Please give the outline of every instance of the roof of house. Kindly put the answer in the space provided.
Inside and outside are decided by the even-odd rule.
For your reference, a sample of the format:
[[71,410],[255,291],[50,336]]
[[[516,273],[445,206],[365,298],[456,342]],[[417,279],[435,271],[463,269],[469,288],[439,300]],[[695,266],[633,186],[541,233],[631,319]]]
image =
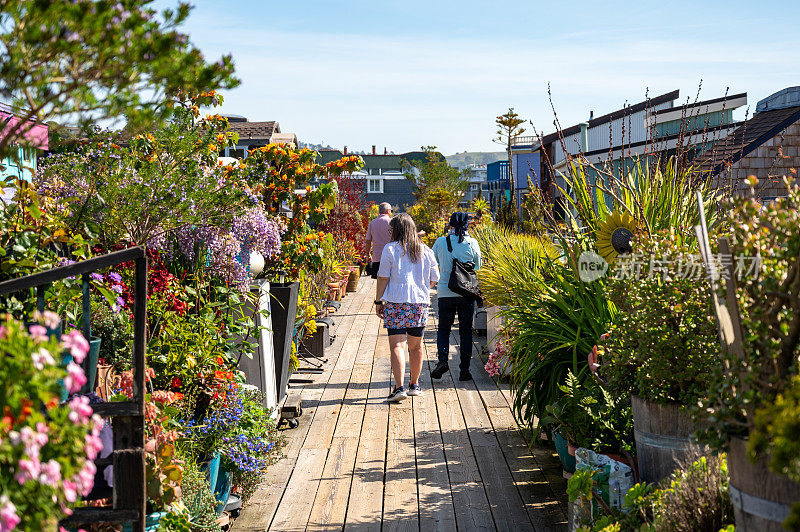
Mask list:
[[734,94],[708,100],[695,102],[686,104],[677,108],[668,108],[654,111],[652,114],[656,115],[671,112],[682,107],[688,110],[697,107],[704,106],[727,101],[731,101],[748,96],[746,92],[744,93]]
[[229,119],[229,130],[238,133],[241,139],[260,139],[269,140],[274,133],[280,133],[280,127],[277,121],[264,121],[256,122],[232,120]]
[[800,106],[759,112],[750,119],[743,122],[728,136],[718,141],[705,153],[702,162],[697,166],[699,170],[715,174],[721,171],[725,165],[735,163],[787,127],[800,119]]
[[[348,153],[348,155],[359,155],[363,160],[366,168],[379,168],[384,169],[401,168],[400,162],[403,160],[414,161],[424,161],[428,155],[422,151],[414,151],[401,154],[366,154]],[[341,150],[335,149],[318,149],[319,156],[317,160],[318,164],[325,164],[329,162],[338,160],[345,156]]]
[[[588,121],[589,128],[597,127],[618,118],[632,114],[651,107],[675,100],[679,97],[679,90],[672,91],[614,111]],[[562,130],[560,134],[566,137],[580,132],[580,123]],[[559,139],[559,131],[543,136],[541,141],[542,145],[548,144]]]

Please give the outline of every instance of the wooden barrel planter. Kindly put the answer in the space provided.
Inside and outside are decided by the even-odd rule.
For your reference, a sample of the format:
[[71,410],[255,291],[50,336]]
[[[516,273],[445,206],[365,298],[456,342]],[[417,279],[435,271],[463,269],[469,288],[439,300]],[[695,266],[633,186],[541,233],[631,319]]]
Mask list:
[[346,292],[356,292],[358,288],[358,284],[360,275],[358,266],[353,266],[350,270],[346,287]]
[[762,457],[754,463],[746,456],[747,441],[743,439],[733,438],[730,444],[730,450],[728,454],[728,471],[730,476],[729,489],[734,508],[735,522],[737,532],[759,531],[770,532],[784,531],[782,523],[789,514],[792,503],[800,502],[800,485],[784,476],[778,475],[769,470],[766,458]]
[[679,403],[659,404],[646,401],[637,396],[631,396],[634,425],[634,431],[640,480],[652,483],[666,478],[681,464],[691,458],[692,448],[696,444],[691,436],[695,429],[690,417],[679,410]]

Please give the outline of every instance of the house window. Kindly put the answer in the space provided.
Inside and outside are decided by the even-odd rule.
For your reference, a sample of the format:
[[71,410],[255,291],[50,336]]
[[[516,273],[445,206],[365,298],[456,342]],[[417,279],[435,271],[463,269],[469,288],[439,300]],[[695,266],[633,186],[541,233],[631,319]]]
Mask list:
[[383,180],[379,179],[368,179],[368,193],[383,193]]
[[238,147],[236,148],[229,148],[228,151],[228,156],[234,158],[241,159],[245,157],[246,149],[243,147]]
[[478,191],[479,189],[479,185],[477,184],[471,184],[470,186],[470,190],[473,191]]

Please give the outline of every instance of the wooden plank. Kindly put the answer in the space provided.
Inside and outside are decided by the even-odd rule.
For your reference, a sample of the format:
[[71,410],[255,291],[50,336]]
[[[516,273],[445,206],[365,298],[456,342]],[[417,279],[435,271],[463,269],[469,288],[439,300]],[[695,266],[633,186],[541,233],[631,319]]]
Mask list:
[[[304,441],[300,454],[316,449],[323,452],[322,462],[315,465],[316,477],[310,478],[293,473],[288,483],[284,496],[276,512],[271,528],[275,530],[295,530],[304,529],[310,521],[314,503],[321,481],[320,473],[326,467],[328,455],[347,386],[352,374],[353,365],[367,320],[356,320],[351,329],[333,366],[327,383],[323,391],[309,431]],[[307,504],[293,504],[284,510],[284,500],[295,493],[306,500]],[[350,458],[341,456],[333,458],[334,464],[329,467],[340,468],[346,465]],[[359,310],[366,305],[366,299],[363,295],[356,303],[355,309]],[[334,487],[341,492],[347,492],[348,486],[338,481]],[[329,495],[323,495],[326,502]]]
[[352,309],[363,303],[368,297],[365,289],[358,297],[348,298],[339,310],[339,317],[335,329],[337,336],[328,353],[329,362],[326,366],[325,372],[317,377],[314,384],[293,388],[301,394],[301,403],[305,413],[300,419],[300,426],[296,429],[283,431],[288,440],[283,452],[285,457],[269,468],[266,478],[232,527],[232,531],[262,531],[267,530],[280,503],[287,485],[292,475],[304,442],[312,424],[316,410],[327,382],[330,377],[332,368],[338,358],[347,336],[356,319]]
[[[534,528],[509,469],[485,407],[475,384],[471,381],[456,383],[455,389],[465,422],[466,428],[472,450],[475,456],[480,476],[483,482],[495,525],[498,530],[533,530]],[[450,344],[456,344],[456,338],[452,335]]]
[[[566,505],[561,506],[563,497],[558,497],[555,493],[565,494],[566,484],[561,472],[561,464],[550,450],[535,446],[532,453],[521,433],[508,404],[497,400],[499,388],[496,382],[485,372],[481,358],[474,351],[471,366],[475,389],[479,392],[495,435],[500,445],[503,455],[530,519],[536,530],[560,529],[566,526]],[[552,479],[552,486],[548,478],[548,474]],[[546,476],[543,467],[548,471]],[[488,396],[489,400],[482,400]]]
[[[466,431],[466,427],[449,371],[441,380],[431,382],[435,398],[450,483],[453,504],[458,510],[455,516],[458,530],[495,530],[486,494]],[[435,330],[435,319],[424,341],[426,348],[426,360],[429,372],[436,363]]]
[[373,353],[373,366],[365,408],[364,419],[356,456],[356,463],[352,481],[345,525],[345,531],[380,531],[383,513],[384,481],[386,458],[386,447],[388,431],[389,407],[385,400],[388,393],[390,374],[390,362],[388,356],[388,339],[383,328],[377,339]]
[[386,475],[384,496],[383,529],[390,531],[419,531],[419,509],[417,499],[415,448],[412,401],[407,400],[400,403],[391,404],[389,408],[389,422],[386,458]]
[[308,522],[320,478],[320,474],[323,470],[327,455],[327,449],[311,448],[303,448],[300,452],[291,478],[284,491],[278,507],[269,529],[288,532],[305,530]]
[[[456,530],[455,512],[445,457],[441,431],[437,414],[433,389],[424,389],[421,396],[412,397],[413,406],[418,487],[419,517],[420,530],[445,531]],[[431,382],[428,364],[423,362],[421,381],[426,384]]]
[[308,530],[318,531],[341,530],[345,519],[356,455],[355,450],[358,444],[358,436],[334,438],[327,457],[319,486],[308,523]]

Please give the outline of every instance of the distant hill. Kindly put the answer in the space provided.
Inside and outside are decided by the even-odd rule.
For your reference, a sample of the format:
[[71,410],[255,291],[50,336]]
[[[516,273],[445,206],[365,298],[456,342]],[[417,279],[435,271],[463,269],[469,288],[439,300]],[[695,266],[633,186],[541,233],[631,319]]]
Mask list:
[[458,168],[465,168],[472,164],[486,164],[501,160],[507,159],[507,153],[502,151],[500,152],[464,152],[446,156],[447,163]]

